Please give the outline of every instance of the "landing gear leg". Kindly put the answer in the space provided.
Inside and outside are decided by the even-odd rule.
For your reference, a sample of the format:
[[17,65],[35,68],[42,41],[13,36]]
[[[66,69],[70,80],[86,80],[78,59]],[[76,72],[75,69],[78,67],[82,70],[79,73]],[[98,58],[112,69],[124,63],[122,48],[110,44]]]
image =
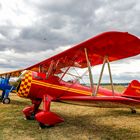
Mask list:
[[2,101],[5,95],[5,90],[3,90],[2,93],[1,99]]
[[35,114],[39,112],[41,110],[38,109],[40,105],[42,100],[40,99],[36,100],[33,100],[32,103],[33,105],[25,108],[23,109],[23,113],[25,117],[26,120],[34,120],[35,116]]
[[2,96],[2,100],[3,104],[9,104],[10,103],[10,99],[9,96],[10,90],[5,90],[4,92],[3,90]]
[[35,117],[36,119],[39,123],[40,128],[47,128],[45,127],[49,128],[53,126],[58,123],[60,123],[64,121],[65,120],[56,114],[50,111],[50,106],[52,99],[53,98],[48,95],[44,95],[43,100],[43,110],[36,114]]

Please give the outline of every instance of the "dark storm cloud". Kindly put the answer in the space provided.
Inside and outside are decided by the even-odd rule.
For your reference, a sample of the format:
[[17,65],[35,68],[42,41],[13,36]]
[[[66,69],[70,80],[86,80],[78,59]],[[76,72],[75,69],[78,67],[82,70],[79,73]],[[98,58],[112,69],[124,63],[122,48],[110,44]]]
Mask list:
[[[64,0],[56,2],[52,1],[53,2],[42,2],[36,3],[32,1],[29,1],[35,8],[38,12],[37,13],[40,18],[30,27],[23,28],[19,37],[26,41],[32,42],[36,39],[37,45],[41,45],[39,49],[46,49],[50,47],[53,49],[59,46],[75,44],[101,32],[111,30],[117,30],[128,31],[137,35],[140,35],[140,31],[138,30],[139,18],[139,9],[137,9],[137,1],[133,1],[133,0],[129,2],[125,0],[123,1],[97,0],[93,1],[93,0],[86,1],[82,0],[74,1],[62,1]],[[46,48],[42,46],[42,42],[46,44]],[[36,51],[36,46],[35,49]]]
[[[87,0],[89,1],[81,0],[76,0],[78,1],[70,0],[66,1],[62,0],[57,1],[43,1],[37,2],[30,0],[25,4],[30,4],[36,12],[36,14],[39,18],[31,25],[17,30],[21,30],[18,37],[14,38],[15,43],[13,43],[13,40],[10,40],[13,48],[19,51],[36,51],[45,50],[49,48],[54,49],[60,46],[76,44],[86,39],[104,31],[112,30],[116,30],[129,31],[137,35],[140,35],[138,28],[139,20],[139,9],[137,9],[137,5],[138,1],[134,0],[129,1],[125,0],[124,1],[98,0]],[[0,33],[6,37],[6,38],[10,38],[17,28],[9,24],[9,26],[4,26],[0,28]],[[11,46],[6,46],[9,47]]]
[[[38,50],[42,50],[50,48],[53,49],[58,47],[67,45],[76,44],[90,37],[89,33],[92,31],[89,28],[92,17],[94,17],[94,11],[100,4],[101,3],[97,1],[96,0],[94,4],[93,1],[85,2],[87,1],[76,1],[78,2],[72,1],[64,2],[64,4],[56,3],[49,4],[41,3],[37,5],[36,6],[32,0],[33,5],[34,5],[38,12],[38,15],[42,15],[40,17],[32,26],[23,28],[21,31],[20,35],[17,39],[17,40],[21,40],[29,43],[34,41],[37,42],[36,45],[32,45],[31,45],[30,49],[37,51],[37,47],[35,46],[37,45],[41,47],[38,48]],[[25,49],[27,47],[24,47],[24,51]],[[44,42],[44,46],[42,45]]]
[[16,31],[14,30],[18,29],[14,26],[11,25],[10,26],[11,23],[7,21],[7,24],[10,24],[8,25],[1,25],[0,28],[0,33],[8,39],[11,38],[12,33]]
[[[32,3],[38,10],[40,14],[45,14],[46,16],[46,14],[49,10],[51,14],[58,13],[60,13],[62,15],[68,15],[72,17],[74,16],[74,17],[78,15],[81,16],[86,16],[88,15],[89,17],[89,13],[103,4],[104,4],[104,1],[98,0],[93,0],[95,1],[91,0],[86,1],[84,0],[76,0],[78,1],[72,0],[58,0],[57,2],[54,0],[50,1],[46,1],[38,3],[35,2],[31,0],[30,2],[29,0],[30,4]],[[84,14],[84,15],[81,14],[85,13]]]
[[[29,0],[24,2],[16,9],[12,10],[12,12],[19,16],[16,20],[12,17],[13,22],[9,19],[0,22],[0,51],[10,50],[13,49],[18,55],[13,58],[8,55],[2,59],[8,60],[4,64],[1,64],[1,67],[9,67],[9,68],[25,66],[27,64],[31,64],[37,61],[37,56],[39,60],[49,57],[49,53],[47,53],[47,50],[55,50],[61,46],[72,46],[100,33],[111,30],[127,31],[135,35],[140,36],[140,32],[139,27],[140,20],[139,16],[140,10],[140,0],[120,0],[116,1],[110,0],[58,0],[59,1],[53,0],[42,1],[38,0]],[[25,17],[25,24],[26,22],[26,13],[29,18],[31,13],[31,20],[29,24],[23,26],[17,24],[18,18],[24,15]],[[130,61],[122,61],[124,60],[116,62],[118,64],[122,62],[126,63],[130,63]],[[12,64],[7,62],[11,59],[15,62]],[[0,10],[3,10],[3,5],[0,3]],[[21,54],[25,54],[25,59],[23,55],[20,59]],[[26,54],[30,51],[30,56]],[[43,50],[45,53],[42,55]]]
[[62,34],[58,31],[58,33],[56,30],[56,32],[52,30],[49,28],[43,26],[37,25],[36,27],[28,28],[23,29],[20,35],[20,38],[22,38],[22,41],[26,41],[25,40],[32,44],[33,42],[37,42],[35,44],[31,46],[31,49],[34,49],[34,51],[40,50],[53,49],[60,46],[67,45],[70,43],[70,38],[68,41],[68,38]]

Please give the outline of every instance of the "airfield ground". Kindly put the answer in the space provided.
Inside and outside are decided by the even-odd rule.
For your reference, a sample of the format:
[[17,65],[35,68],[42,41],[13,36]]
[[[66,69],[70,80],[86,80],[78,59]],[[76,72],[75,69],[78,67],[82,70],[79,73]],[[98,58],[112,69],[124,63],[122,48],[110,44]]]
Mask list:
[[[28,121],[23,119],[22,110],[24,107],[30,105],[30,101],[19,97],[12,93],[10,96],[11,100],[11,104],[6,105],[4,104],[0,104],[0,140],[140,140],[140,109],[137,110],[137,114],[131,114],[130,109],[112,109],[96,108],[80,106],[71,105],[58,103],[52,103],[51,110],[61,115],[65,120],[65,122],[58,125],[54,127],[48,129],[44,129],[40,130],[37,121]],[[121,91],[125,88],[118,86],[120,87],[116,87],[117,91]]]

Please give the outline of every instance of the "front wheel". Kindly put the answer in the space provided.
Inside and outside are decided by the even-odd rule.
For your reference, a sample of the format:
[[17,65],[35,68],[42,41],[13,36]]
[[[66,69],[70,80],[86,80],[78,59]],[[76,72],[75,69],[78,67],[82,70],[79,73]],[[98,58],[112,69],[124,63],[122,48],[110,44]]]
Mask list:
[[3,98],[2,102],[4,103],[2,104],[9,104],[10,102],[10,98]]
[[134,109],[132,109],[131,112],[132,114],[136,114],[136,110]]

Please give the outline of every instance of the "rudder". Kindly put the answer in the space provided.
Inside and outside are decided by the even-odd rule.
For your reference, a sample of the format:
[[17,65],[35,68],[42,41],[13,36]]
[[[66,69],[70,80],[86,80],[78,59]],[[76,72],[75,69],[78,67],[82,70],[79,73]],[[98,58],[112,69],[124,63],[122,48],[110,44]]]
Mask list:
[[125,95],[128,96],[140,96],[140,82],[136,80],[134,80],[128,85],[127,89],[123,92],[124,97]]

